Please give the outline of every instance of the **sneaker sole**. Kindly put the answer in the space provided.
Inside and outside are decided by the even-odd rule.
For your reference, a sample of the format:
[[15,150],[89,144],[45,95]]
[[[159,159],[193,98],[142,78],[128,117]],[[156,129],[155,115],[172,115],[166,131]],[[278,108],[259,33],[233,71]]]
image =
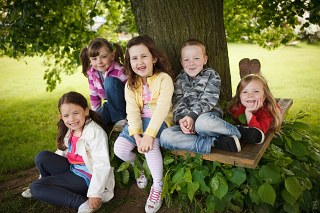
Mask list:
[[148,208],[147,207],[147,203],[145,207],[145,212],[148,213],[155,213],[161,208],[163,201],[162,199],[161,202],[159,206],[151,211],[150,212]]

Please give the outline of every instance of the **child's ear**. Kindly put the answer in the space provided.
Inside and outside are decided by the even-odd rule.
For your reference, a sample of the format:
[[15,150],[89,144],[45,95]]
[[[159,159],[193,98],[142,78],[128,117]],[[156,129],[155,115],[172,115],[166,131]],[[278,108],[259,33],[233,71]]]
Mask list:
[[153,60],[153,64],[155,64],[157,62],[158,58],[154,57]]
[[204,65],[206,65],[208,60],[208,56],[206,55],[205,54],[204,61]]
[[89,110],[88,106],[85,110],[85,115],[86,117],[89,116]]

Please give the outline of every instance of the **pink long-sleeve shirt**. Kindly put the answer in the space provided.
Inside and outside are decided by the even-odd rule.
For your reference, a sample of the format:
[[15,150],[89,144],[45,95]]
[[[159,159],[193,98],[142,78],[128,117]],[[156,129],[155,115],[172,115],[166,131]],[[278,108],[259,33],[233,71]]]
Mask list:
[[[96,110],[101,106],[102,100],[106,99],[106,94],[104,90],[103,83],[104,80],[101,77],[98,71],[90,67],[87,72],[88,76],[88,80],[90,92],[90,102],[92,110]],[[104,78],[109,77],[113,77],[117,78],[122,82],[125,84],[127,80],[127,76],[123,73],[123,66],[122,66],[116,62],[113,62],[112,64],[104,74]]]

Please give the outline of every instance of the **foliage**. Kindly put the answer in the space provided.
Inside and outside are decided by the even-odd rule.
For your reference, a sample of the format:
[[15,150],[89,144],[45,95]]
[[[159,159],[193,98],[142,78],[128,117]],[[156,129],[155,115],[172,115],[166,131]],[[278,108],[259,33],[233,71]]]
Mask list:
[[[198,153],[195,157],[190,157],[190,153],[183,157],[174,155],[170,152],[165,152],[164,157],[164,177],[163,196],[168,206],[179,206],[182,212],[223,212],[227,211],[240,212],[246,211],[255,212],[313,212],[320,211],[320,199],[319,194],[320,186],[318,182],[320,175],[320,142],[318,137],[312,136],[308,133],[308,125],[298,121],[307,115],[303,113],[299,113],[292,120],[284,122],[282,132],[278,137],[274,138],[271,145],[265,153],[257,169],[249,169],[208,161],[204,161]],[[134,177],[145,168],[145,161],[141,162],[142,158],[132,167],[128,162],[122,163],[117,171],[116,183],[128,184],[129,174]],[[148,178],[151,178],[148,172]],[[133,167],[134,174],[132,172]]]
[[303,30],[311,24],[320,24],[320,2],[316,0],[304,1],[299,0],[287,1],[277,0],[271,1],[265,0],[261,1],[253,0],[249,1],[239,0],[241,1],[232,0],[230,1],[224,1],[224,13],[227,36],[229,41],[237,41],[244,40],[257,43],[259,45],[269,49],[273,49],[282,45],[290,42],[297,37],[296,33],[294,31],[296,26],[299,25],[298,17],[303,17],[307,12],[309,16],[300,28]]
[[[91,39],[99,36],[104,37],[114,42],[118,42],[117,33],[122,32],[133,33],[137,31],[129,0],[105,0],[101,1],[77,0],[58,1],[30,0],[8,0],[0,2],[0,56],[6,55],[10,57],[19,58],[25,56],[45,56],[45,64],[48,68],[45,72],[44,78],[47,83],[47,90],[52,92],[61,81],[61,72],[69,74],[74,73],[79,65],[79,51],[86,46]],[[267,48],[274,48],[289,42],[294,38],[293,28],[297,23],[296,17],[303,15],[305,11],[309,11],[310,16],[303,27],[307,27],[310,23],[315,24],[320,24],[320,2],[316,0],[303,1],[299,0],[289,1],[278,0],[274,1],[260,1],[254,0],[246,1],[224,0],[224,16],[228,41],[237,41],[245,38]],[[94,20],[97,16],[103,16],[106,20],[98,30],[93,30]]]
[[[47,90],[51,91],[56,88],[57,82],[61,82],[61,72],[69,74],[74,73],[79,65],[79,54],[82,48],[86,46],[94,38],[100,36],[105,37],[114,42],[117,41],[117,37],[118,25],[124,27],[128,25],[127,30],[130,32],[135,30],[133,23],[129,2],[125,0],[91,1],[85,0],[50,1],[38,0],[33,0],[15,1],[10,0],[6,1],[1,1],[0,18],[1,27],[0,36],[0,56],[6,55],[15,58],[20,58],[26,56],[45,56],[45,64],[48,68],[45,72],[44,78],[47,83]],[[106,21],[96,32],[93,28],[94,20],[98,16],[105,17]],[[124,13],[126,17],[129,20],[125,20]]]

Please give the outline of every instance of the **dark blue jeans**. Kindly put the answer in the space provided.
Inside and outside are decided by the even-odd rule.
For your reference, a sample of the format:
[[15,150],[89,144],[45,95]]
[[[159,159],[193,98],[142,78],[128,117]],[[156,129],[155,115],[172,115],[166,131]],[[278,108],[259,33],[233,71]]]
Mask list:
[[112,77],[107,77],[104,81],[104,89],[106,94],[107,100],[101,107],[97,109],[97,111],[101,117],[103,122],[105,126],[116,123],[118,121],[126,118],[126,104],[124,96],[124,88],[125,84],[120,81],[119,79]]
[[86,195],[87,193],[88,187],[84,179],[79,176],[75,175],[70,169],[70,165],[67,158],[61,156],[51,152],[47,151],[41,151],[35,158],[35,163],[41,175],[41,178],[32,182],[30,189],[32,195],[35,199],[47,202],[51,204],[59,205],[64,206],[71,208],[78,209],[80,205],[88,199]]

